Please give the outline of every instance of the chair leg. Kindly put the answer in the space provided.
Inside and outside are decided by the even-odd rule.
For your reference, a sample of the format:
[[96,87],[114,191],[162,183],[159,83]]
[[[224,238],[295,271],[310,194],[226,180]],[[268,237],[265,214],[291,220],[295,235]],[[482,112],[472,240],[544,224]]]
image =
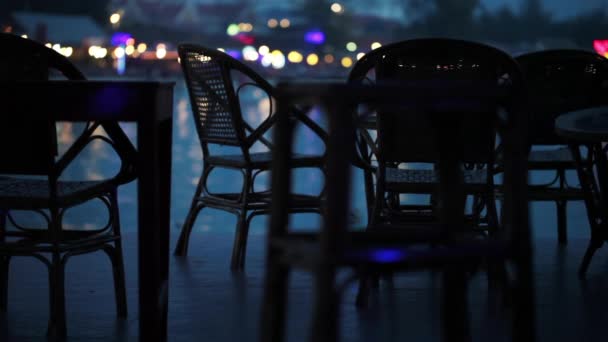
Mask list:
[[241,194],[241,198],[242,202],[240,211],[237,217],[237,229],[235,233],[235,237],[231,261],[231,271],[243,271],[244,261],[241,264],[241,258],[244,258],[245,248],[248,232],[247,208],[249,199],[248,196],[253,189],[249,189],[252,185],[252,174],[251,170],[246,170],[243,175],[243,186]]
[[114,243],[114,247],[109,249],[104,249],[109,256],[112,263],[114,283],[117,315],[123,318],[127,317],[128,310],[127,309],[126,291],[125,278],[124,263],[122,247],[122,239],[121,235],[119,211],[116,190],[111,196],[112,217],[113,219],[112,225],[113,233],[118,238]]
[[231,262],[231,271],[243,271],[244,259],[241,264],[241,258],[245,258],[243,256],[247,237],[248,233],[247,218],[246,216],[247,212],[243,208],[238,216],[237,229],[235,233],[235,237],[233,247]]
[[49,324],[47,332],[47,336],[54,339],[62,339],[67,336],[66,317],[65,297],[64,278],[65,274],[64,269],[65,266],[63,261],[59,252],[53,252],[52,259],[49,269],[50,309],[50,315]]
[[246,252],[248,237],[248,233],[251,221],[255,214],[251,214],[245,221],[245,226],[241,228],[241,233],[242,235],[241,240],[241,244],[239,254],[239,265],[238,265],[240,270],[244,270],[246,257]]
[[558,237],[558,243],[561,245],[566,245],[567,243],[567,201],[561,200],[556,202],[557,217]]
[[597,242],[597,240],[592,237],[591,241],[590,241],[587,249],[579,267],[578,274],[579,278],[584,278],[585,276],[590,263],[593,256],[597,250],[601,246],[601,242]]
[[193,205],[189,211],[181,231],[174,253],[174,255],[179,256],[186,256],[188,249],[190,235],[195,221],[198,216],[199,212],[206,206],[199,204],[197,205]]

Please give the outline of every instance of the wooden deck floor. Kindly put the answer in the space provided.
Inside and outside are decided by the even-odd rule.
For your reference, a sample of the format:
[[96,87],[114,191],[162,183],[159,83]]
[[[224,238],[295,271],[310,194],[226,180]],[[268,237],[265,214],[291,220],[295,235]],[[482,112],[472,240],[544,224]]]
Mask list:
[[[251,236],[245,274],[233,275],[228,269],[232,235],[228,233],[194,231],[189,256],[185,258],[171,257],[169,332],[169,341],[257,341],[263,272],[264,238],[261,228]],[[605,341],[608,335],[608,249],[601,249],[594,260],[587,280],[583,283],[576,278],[576,268],[586,245],[586,233],[574,234],[566,248],[558,248],[553,229],[535,238],[535,262],[537,295],[538,334],[541,341]],[[356,287],[352,287],[345,293],[342,309],[342,341],[439,341],[439,277],[428,272],[397,276],[392,287],[382,286],[373,296],[371,308],[360,312],[353,305]],[[125,235],[125,244],[129,313],[128,319],[120,320],[115,317],[110,265],[104,254],[98,253],[73,258],[68,265],[66,281],[69,341],[136,341],[138,330],[136,262],[136,235],[131,231]],[[34,259],[18,257],[12,265],[10,276],[8,313],[0,316],[0,341],[44,341],[48,311],[48,292],[46,269]],[[504,341],[506,333],[499,316],[489,309],[484,276],[475,277],[470,288],[473,333],[476,341]],[[307,341],[312,297],[310,277],[304,273],[294,273],[291,284],[288,335],[290,341]],[[587,228],[578,214],[574,212],[570,231]],[[172,247],[176,240],[177,228],[172,237]]]

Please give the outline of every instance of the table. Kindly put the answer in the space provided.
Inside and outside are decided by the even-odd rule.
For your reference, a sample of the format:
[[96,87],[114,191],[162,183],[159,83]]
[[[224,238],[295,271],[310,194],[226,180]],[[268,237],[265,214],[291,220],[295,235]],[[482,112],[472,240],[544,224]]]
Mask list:
[[139,341],[167,341],[168,268],[169,260],[170,196],[172,115],[173,109],[173,83],[167,82],[121,81],[61,81],[22,81],[14,82],[0,81],[0,101],[3,111],[15,108],[52,115],[56,121],[101,121],[111,138],[121,141],[128,148],[133,148],[116,122],[123,121],[137,123],[137,151],[134,155],[138,182],[138,266],[139,290]]
[[[337,321],[339,304],[335,291],[336,261],[346,234],[351,180],[349,171],[355,142],[355,126],[351,111],[357,104],[368,104],[378,108],[385,106],[445,113],[478,109],[496,109],[497,101],[510,99],[512,94],[490,82],[447,82],[443,81],[358,84],[289,81],[277,85],[277,125],[275,129],[274,161],[285,161],[292,151],[293,120],[289,120],[290,106],[320,105],[326,110],[329,123],[329,138],[327,142],[326,183],[325,192],[327,197],[324,221],[319,236],[319,246],[314,249],[316,253],[308,266],[316,272],[316,308],[314,322],[313,339],[331,341],[337,340]],[[296,235],[288,236],[288,194],[291,182],[288,162],[278,162],[273,165],[272,176],[273,205],[270,224],[264,299],[262,318],[262,340],[282,341],[286,310],[288,263],[306,263],[291,256],[297,254]],[[530,235],[527,229],[527,201],[522,201],[526,187],[525,162],[525,141],[516,137],[523,132],[518,129],[526,125],[525,118],[520,115],[514,115],[518,118],[504,122],[508,138],[513,144],[505,144],[505,181],[512,189],[505,195],[505,225],[520,227],[516,256],[523,265],[520,274],[522,287],[519,291],[524,303],[531,306],[533,301],[531,281],[531,250]],[[460,171],[458,161],[450,151],[453,146],[448,143],[440,143],[443,162],[439,162],[439,173],[448,177],[441,177],[439,196],[445,199],[444,213],[446,222],[454,222],[462,213],[458,206],[462,188],[458,176]],[[465,290],[463,276],[449,276],[450,285],[444,286],[446,297],[456,301],[459,293]],[[459,319],[466,320],[467,312],[451,313],[453,319],[445,331],[457,335],[466,334],[464,326]],[[528,308],[518,318],[518,322],[529,328],[516,333],[530,336],[533,310]],[[449,135],[439,135],[442,142],[448,141]],[[290,251],[281,255],[281,249]]]
[[[577,171],[585,196],[585,204],[591,229],[591,235],[589,244],[578,271],[579,277],[584,277],[594,254],[608,239],[608,191],[608,163],[602,143],[608,142],[608,106],[603,106],[566,113],[558,117],[555,122],[555,129],[557,134],[567,139],[577,165]],[[584,162],[579,148],[583,146],[587,148],[589,156],[588,161]],[[597,172],[593,172],[595,167]]]

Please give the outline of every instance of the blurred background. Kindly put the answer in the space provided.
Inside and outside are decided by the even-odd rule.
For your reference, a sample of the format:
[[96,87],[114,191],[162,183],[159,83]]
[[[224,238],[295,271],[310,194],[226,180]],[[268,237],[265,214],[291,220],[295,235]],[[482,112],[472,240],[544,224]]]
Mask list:
[[[39,41],[67,56],[90,78],[167,80],[175,83],[173,148],[172,227],[180,230],[202,169],[202,153],[193,123],[189,100],[175,47],[183,41],[223,50],[258,71],[272,83],[280,77],[346,77],[352,65],[366,52],[391,42],[419,37],[438,36],[469,39],[495,46],[513,54],[552,48],[581,48],[608,56],[608,0],[439,0],[263,0],[53,0],[0,0],[0,30]],[[66,173],[66,177],[97,179],[116,171],[118,160],[108,147],[99,141],[81,156],[82,163],[75,163]],[[254,126],[266,117],[271,107],[269,99],[258,89],[241,95],[244,115]],[[195,223],[195,230],[233,234],[234,215],[206,209]],[[121,188],[120,200],[125,231],[136,228],[136,198],[135,183]],[[362,175],[357,171],[354,178],[353,223],[363,225],[366,221]],[[296,187],[314,192],[322,188],[323,180],[321,175],[308,172],[296,177]],[[302,131],[296,148],[301,152],[316,153],[324,147],[310,132]],[[240,175],[227,171],[218,171],[210,186],[240,188]],[[69,122],[58,125],[59,142],[66,148],[80,131]],[[84,214],[88,209],[68,217],[68,221],[92,229],[102,218]],[[264,234],[266,217],[259,217],[252,221],[251,234]],[[551,203],[534,203],[538,213],[552,212]],[[555,215],[532,215],[532,221],[552,221]],[[135,126],[123,125],[128,135],[135,140]],[[537,229],[534,234],[553,236],[553,229]],[[323,114],[313,110],[310,117],[322,123]],[[310,227],[316,216],[301,219],[302,225]],[[572,209],[583,214],[583,206],[576,204]],[[581,229],[573,233],[586,236],[587,230]],[[259,177],[259,182],[267,183],[268,175]]]
[[567,0],[266,0],[87,0],[13,0],[0,2],[0,29],[5,32],[12,32],[41,41],[69,56],[89,75],[129,75],[164,77],[179,72],[175,48],[179,42],[193,42],[222,49],[256,67],[269,69],[264,73],[272,74],[281,69],[293,76],[305,73],[336,76],[345,75],[352,64],[361,54],[383,44],[416,37],[433,36],[455,37],[480,41],[516,53],[548,48],[575,48],[594,49],[603,55],[608,50],[603,40],[608,37],[608,0],[571,1]]

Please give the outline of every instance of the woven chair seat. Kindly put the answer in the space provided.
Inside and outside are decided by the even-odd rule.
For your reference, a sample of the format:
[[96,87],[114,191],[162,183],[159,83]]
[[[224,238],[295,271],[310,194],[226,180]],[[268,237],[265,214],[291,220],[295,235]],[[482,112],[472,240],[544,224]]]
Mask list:
[[555,149],[547,150],[534,150],[530,152],[528,161],[530,169],[540,169],[545,168],[552,169],[558,166],[565,167],[563,166],[568,166],[575,169],[575,162],[571,152],[568,147],[563,147]]
[[[49,253],[53,251],[53,238],[48,230],[40,230],[35,231],[29,229],[27,232],[15,231],[11,231],[7,232],[6,240],[0,246],[0,254],[21,255],[30,255],[33,253]],[[61,239],[57,242],[57,247],[60,251],[65,252],[73,250],[97,250],[104,244],[111,243],[121,238],[106,230],[101,232],[98,231],[74,230],[69,231],[62,231]]]
[[[34,179],[11,177],[0,177],[0,206],[5,206],[14,209],[29,209],[48,208],[50,199],[49,182],[45,179]],[[116,185],[110,180],[103,180],[99,181],[57,181],[57,204],[61,207],[65,207],[81,203],[85,201],[96,197],[114,189]]]
[[[211,156],[206,160],[212,165],[218,165],[241,168],[244,167],[250,167],[260,169],[265,169],[270,168],[273,159],[272,152],[259,152],[257,153],[250,153],[250,157],[251,163],[247,163],[243,155],[225,155]],[[294,154],[292,160],[294,166],[301,166],[319,167],[324,159],[320,156],[316,155]]]
[[[439,181],[438,172],[434,170],[387,168],[386,171],[386,183],[387,189],[398,190],[401,188],[405,191],[413,193],[418,192],[427,193],[435,189]],[[487,172],[484,170],[463,170],[464,183],[472,192],[483,191],[483,188],[487,186]]]

